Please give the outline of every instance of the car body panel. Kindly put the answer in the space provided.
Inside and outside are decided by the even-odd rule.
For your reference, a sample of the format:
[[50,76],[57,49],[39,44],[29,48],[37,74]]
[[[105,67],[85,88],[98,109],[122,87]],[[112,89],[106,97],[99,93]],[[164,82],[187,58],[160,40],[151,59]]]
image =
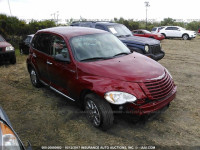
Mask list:
[[[17,139],[20,145],[20,150],[25,150],[25,148],[22,142],[12,127],[11,123],[7,115],[4,110],[3,110],[1,106],[0,107],[0,121],[4,123],[4,125],[8,126],[12,132],[13,132]],[[0,143],[0,150],[2,147],[1,148],[2,145],[2,136],[1,127],[0,129],[0,140],[1,138]],[[33,148],[29,147],[26,149],[33,150],[31,149]]]
[[[82,94],[89,92],[95,93],[105,100],[104,97],[105,93],[111,91],[120,91],[124,92],[129,93],[136,96],[138,100],[142,100],[147,99],[147,95],[144,90],[144,88],[140,84],[144,82],[148,82],[152,80],[157,80],[163,76],[163,75],[167,74],[164,67],[155,61],[147,57],[142,55],[135,52],[128,55],[114,57],[110,59],[105,60],[101,60],[90,62],[81,62],[76,60],[73,54],[70,43],[71,38],[77,36],[81,36],[89,34],[102,34],[107,32],[97,29],[74,27],[58,27],[56,28],[52,28],[39,31],[35,34],[47,34],[45,33],[60,35],[64,39],[66,44],[67,44],[70,56],[70,62],[63,62],[57,61],[52,57],[46,56],[37,50],[31,47],[29,56],[27,59],[27,66],[29,71],[29,67],[34,67],[38,74],[39,80],[43,83],[56,91],[62,95],[78,102],[83,101]],[[46,71],[48,78],[42,77],[42,71]],[[176,87],[172,81],[172,79],[168,79],[175,90]],[[133,109],[141,109],[135,103]],[[43,67],[44,65],[43,70],[38,67],[41,63]],[[52,63],[50,64],[45,64],[46,60]],[[154,109],[150,107],[149,112],[154,111]],[[36,60],[42,57],[41,62]],[[42,56],[36,57],[33,55],[36,54],[36,56],[40,55]],[[167,97],[163,99],[167,101]],[[142,115],[142,113],[138,113],[138,115]],[[160,103],[159,108],[162,107]],[[172,93],[175,94],[176,90]]]
[[19,48],[21,52],[21,53],[25,54],[29,54],[29,52],[30,44],[34,35],[35,34],[33,34],[26,36],[26,37],[23,41],[19,43]]
[[0,61],[9,61],[14,58],[15,58],[15,50],[10,51],[6,51],[6,47],[12,46],[10,43],[6,42],[4,38],[0,35],[0,40],[1,38],[0,43]]
[[[128,29],[130,33],[130,37],[119,37],[119,38],[123,43],[127,44],[128,48],[132,51],[135,51],[142,54],[146,55],[151,58],[157,61],[163,58],[165,54],[163,50],[160,49],[159,52],[159,54],[155,54],[150,52],[146,52],[144,48],[146,44],[147,45],[153,45],[151,44],[155,43],[160,45],[160,42],[155,40],[156,39],[149,39],[149,38],[133,36],[131,31],[127,28],[127,31]],[[100,29],[109,32],[113,33],[112,32],[109,28],[115,26],[124,26],[124,25],[116,23],[110,22],[81,22],[75,23],[77,22],[73,23],[72,22],[71,26],[87,27]]]
[[181,27],[177,26],[166,26],[160,30],[159,33],[163,34],[164,35],[168,38],[182,38],[184,34],[187,34],[189,37],[189,39],[197,37],[196,36],[196,32],[194,31],[186,30]]
[[145,30],[139,29],[138,30],[134,30],[132,31],[134,36],[144,37],[151,38],[158,40],[163,40],[165,38],[162,34],[156,33],[157,34],[150,33],[146,33]]

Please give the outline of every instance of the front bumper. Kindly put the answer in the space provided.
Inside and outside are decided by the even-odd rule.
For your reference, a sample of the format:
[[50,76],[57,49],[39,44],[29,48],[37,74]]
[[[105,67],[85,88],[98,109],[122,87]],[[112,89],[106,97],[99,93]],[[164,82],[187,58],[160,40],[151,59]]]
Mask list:
[[162,59],[165,55],[165,52],[161,50],[161,52],[157,54],[145,54],[146,56],[151,58],[157,61]]
[[142,105],[138,105],[140,106],[133,104],[127,104],[126,107],[126,111],[130,111],[128,112],[136,115],[144,115],[152,113],[160,110],[167,106],[175,97],[176,95],[177,86],[175,86],[171,94],[165,98],[161,100],[152,101]]
[[8,61],[9,60],[15,56],[15,51],[11,51],[7,52],[0,52],[0,60],[4,61]]

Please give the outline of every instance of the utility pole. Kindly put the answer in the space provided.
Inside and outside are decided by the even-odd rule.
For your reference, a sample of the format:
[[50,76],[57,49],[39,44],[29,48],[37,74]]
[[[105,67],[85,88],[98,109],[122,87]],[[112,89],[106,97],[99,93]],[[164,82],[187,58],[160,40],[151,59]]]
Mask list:
[[50,15],[53,16],[53,19],[56,24],[57,25],[58,25],[58,21],[59,11],[56,12]]
[[8,4],[11,17],[12,15],[10,5],[10,4],[9,0],[8,0]]
[[146,11],[146,30],[147,28],[147,8],[151,6],[150,5],[148,1],[143,2],[145,3]]

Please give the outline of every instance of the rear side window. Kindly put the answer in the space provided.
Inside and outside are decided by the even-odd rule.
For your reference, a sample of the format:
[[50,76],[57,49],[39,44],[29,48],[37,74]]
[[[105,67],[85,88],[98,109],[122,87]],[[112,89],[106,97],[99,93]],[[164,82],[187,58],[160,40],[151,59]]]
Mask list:
[[38,50],[39,51],[44,52],[42,53],[50,54],[50,48],[51,40],[51,36],[50,34],[42,33],[41,34],[37,34],[39,35],[34,36],[34,38],[32,42],[32,47]]

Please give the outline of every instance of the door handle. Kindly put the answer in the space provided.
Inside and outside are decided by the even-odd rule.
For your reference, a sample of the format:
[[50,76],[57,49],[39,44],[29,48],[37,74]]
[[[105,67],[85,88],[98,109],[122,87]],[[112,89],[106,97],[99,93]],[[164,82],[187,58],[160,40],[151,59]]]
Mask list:
[[35,53],[33,53],[33,57],[36,58],[37,57]]
[[46,63],[49,65],[51,65],[54,64],[48,61]]

